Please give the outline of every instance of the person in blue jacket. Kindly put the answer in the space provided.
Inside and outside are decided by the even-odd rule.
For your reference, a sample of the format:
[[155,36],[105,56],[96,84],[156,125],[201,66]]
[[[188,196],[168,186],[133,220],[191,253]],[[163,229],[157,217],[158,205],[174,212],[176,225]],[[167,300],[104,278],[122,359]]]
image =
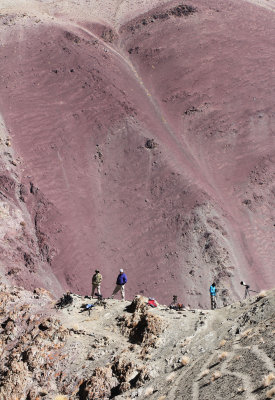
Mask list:
[[217,308],[216,294],[217,292],[215,283],[212,283],[211,287],[210,285],[210,292],[211,308],[213,310]]
[[120,269],[119,275],[118,275],[116,283],[116,286],[112,294],[111,298],[113,299],[114,295],[119,291],[121,292],[122,299],[125,300],[125,285],[127,282],[127,277],[123,270],[124,269]]

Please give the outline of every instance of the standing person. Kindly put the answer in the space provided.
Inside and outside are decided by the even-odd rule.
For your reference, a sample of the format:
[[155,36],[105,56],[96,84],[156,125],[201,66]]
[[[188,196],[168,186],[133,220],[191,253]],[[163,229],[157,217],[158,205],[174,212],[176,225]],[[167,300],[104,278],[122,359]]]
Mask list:
[[100,287],[102,280],[102,276],[99,271],[96,268],[95,273],[92,278],[92,291],[91,295],[93,299],[94,297],[94,293],[96,289],[99,296],[100,294],[101,296],[101,285]]
[[215,283],[212,283],[211,287],[210,285],[210,292],[211,306],[211,310],[213,310],[217,308],[216,293],[217,292]]
[[121,295],[123,300],[125,300],[125,288],[124,286],[127,282],[127,277],[123,270],[124,269],[120,269],[119,275],[118,275],[116,283],[116,286],[112,294],[111,299],[113,299],[114,295],[119,291],[121,291]]
[[249,294],[250,290],[249,291],[250,286],[249,285],[242,281],[239,283],[244,286],[245,286],[245,290],[244,299],[246,299],[246,297],[250,297],[250,292]]

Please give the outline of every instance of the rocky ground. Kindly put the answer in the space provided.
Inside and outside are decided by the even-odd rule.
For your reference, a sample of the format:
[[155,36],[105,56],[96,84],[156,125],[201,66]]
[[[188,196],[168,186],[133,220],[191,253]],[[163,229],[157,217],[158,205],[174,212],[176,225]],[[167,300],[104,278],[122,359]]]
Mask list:
[[148,306],[146,298],[137,296],[132,302],[106,299],[104,305],[96,305],[89,315],[87,311],[81,312],[83,304],[94,304],[95,300],[73,294],[73,304],[64,309],[55,309],[56,302],[51,293],[43,289],[36,289],[32,292],[2,284],[0,288],[1,363],[0,398],[12,400],[66,400],[80,399],[84,400],[123,399],[151,399],[155,400],[190,399],[194,400],[227,399],[263,400],[275,397],[275,339],[275,321],[274,316],[275,290],[264,292],[245,301],[236,303],[214,311],[185,309],[181,311],[175,311],[161,305],[154,309]]

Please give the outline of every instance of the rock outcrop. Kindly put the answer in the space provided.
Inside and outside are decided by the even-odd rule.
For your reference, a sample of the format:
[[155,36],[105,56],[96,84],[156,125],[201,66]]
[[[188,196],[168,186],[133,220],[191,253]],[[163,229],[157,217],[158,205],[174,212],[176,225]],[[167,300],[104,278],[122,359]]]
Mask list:
[[121,328],[123,334],[128,336],[131,343],[139,344],[146,348],[149,347],[157,347],[157,340],[161,333],[165,328],[165,323],[161,317],[156,316],[149,312],[148,307],[148,300],[142,296],[136,296],[131,304],[128,308],[130,315],[125,314],[118,318],[118,323]]

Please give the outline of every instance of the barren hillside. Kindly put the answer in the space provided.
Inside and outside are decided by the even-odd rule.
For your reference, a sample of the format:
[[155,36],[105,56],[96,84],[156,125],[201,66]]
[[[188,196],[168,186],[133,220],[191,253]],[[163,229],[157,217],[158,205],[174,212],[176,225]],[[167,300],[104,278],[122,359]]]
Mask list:
[[3,282],[11,282],[30,289],[40,285],[60,295],[67,287],[81,295],[90,293],[91,274],[99,267],[104,277],[102,289],[105,296],[111,294],[118,270],[124,268],[129,278],[125,296],[129,298],[138,293],[156,297],[167,304],[174,293],[182,296],[185,305],[204,307],[208,305],[208,286],[215,279],[220,289],[221,304],[227,304],[241,297],[240,279],[248,280],[256,290],[274,287],[274,193],[274,58],[274,1],[251,1],[193,0],[187,3],[172,1],[83,1],[2,1],[0,11],[0,115],[0,218],[0,269]]

